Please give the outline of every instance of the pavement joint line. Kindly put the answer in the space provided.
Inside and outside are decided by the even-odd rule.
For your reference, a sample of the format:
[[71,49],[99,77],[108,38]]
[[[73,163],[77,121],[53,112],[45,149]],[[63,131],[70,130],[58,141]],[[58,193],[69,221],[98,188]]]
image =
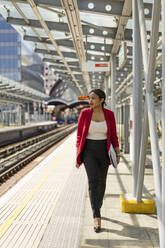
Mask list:
[[[49,170],[41,179],[37,184],[38,185],[34,186],[30,193],[24,198],[20,204],[20,207],[16,208],[7,218],[4,223],[0,225],[0,239],[3,236],[12,224],[14,221],[22,211],[24,209],[35,194],[44,183],[49,176],[56,168],[62,160],[63,158],[63,154],[64,153],[60,154],[56,161],[56,162]],[[69,141],[65,150],[69,153],[72,147],[70,143]],[[58,195],[59,195],[61,191],[60,191]],[[66,148],[70,148],[68,149],[66,149]],[[66,154],[65,155],[66,157]]]

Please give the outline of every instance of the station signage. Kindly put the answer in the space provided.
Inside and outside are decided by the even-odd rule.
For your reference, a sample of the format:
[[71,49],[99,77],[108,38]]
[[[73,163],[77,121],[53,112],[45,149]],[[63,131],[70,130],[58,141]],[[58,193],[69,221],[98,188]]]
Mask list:
[[102,62],[86,61],[87,62],[83,62],[82,65],[82,71],[87,72],[103,72],[110,71],[110,63],[106,61]]
[[78,100],[88,100],[89,99],[88,96],[78,96]]

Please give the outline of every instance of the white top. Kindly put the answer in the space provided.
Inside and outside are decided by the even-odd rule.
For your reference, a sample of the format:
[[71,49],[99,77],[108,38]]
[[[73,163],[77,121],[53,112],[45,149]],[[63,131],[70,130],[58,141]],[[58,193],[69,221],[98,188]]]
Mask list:
[[107,139],[107,126],[106,121],[99,122],[93,121],[91,120],[90,126],[88,132],[87,139],[98,140],[102,140]]

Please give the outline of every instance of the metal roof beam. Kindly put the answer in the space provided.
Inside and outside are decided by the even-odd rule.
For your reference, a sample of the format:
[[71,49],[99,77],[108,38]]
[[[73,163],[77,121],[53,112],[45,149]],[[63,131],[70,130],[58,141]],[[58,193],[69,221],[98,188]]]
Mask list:
[[[34,51],[38,53],[52,55],[58,56],[58,53],[55,51],[54,50],[50,50],[50,52],[48,52],[48,51],[44,49],[38,49],[37,47]],[[87,60],[91,60],[91,56],[92,58],[94,55],[95,59],[100,60],[100,58],[104,58],[104,61],[108,61],[109,60],[109,56],[99,55],[95,54],[97,55],[89,54],[88,52],[87,56]],[[77,58],[76,55],[76,53],[70,52],[62,52],[62,53],[64,57],[73,58]]]
[[[25,22],[25,20],[21,18],[7,17],[7,23],[8,23],[12,25],[16,25],[32,27],[39,28],[43,29],[43,28],[41,24],[38,20],[29,19],[29,24]],[[49,21],[45,21],[46,24],[49,30],[54,30],[64,32],[69,32],[69,29],[67,24],[66,23],[54,22]]]
[[[52,50],[51,49],[49,53],[48,51],[44,49],[40,49],[36,48],[34,51],[38,53],[47,54],[58,56],[60,55],[56,52],[57,51]],[[70,52],[62,52],[62,53],[64,57],[73,58],[77,58],[76,53]]]
[[[117,29],[115,28],[113,28],[101,27],[107,31],[107,35],[103,35],[103,31],[100,30],[96,28],[92,28],[94,31],[94,33],[90,34],[91,27],[87,25],[82,25],[83,36],[84,35],[88,35],[88,36],[104,38],[109,39],[116,39],[116,35]],[[18,18],[8,17],[7,20],[8,23],[13,25],[28,26],[36,28],[43,28],[38,20],[29,20],[29,24],[26,23],[22,18]],[[54,30],[62,32],[70,32],[67,24],[65,23],[63,23],[46,21],[45,22],[49,30]],[[124,40],[128,41],[132,41],[132,30],[130,29],[125,29],[124,38]],[[118,38],[121,39],[121,38],[122,37]]]
[[[66,77],[67,80],[68,74],[66,74],[61,71],[61,72],[57,70],[56,72],[56,70],[54,71],[56,74],[60,74],[60,77],[62,75]],[[52,68],[53,68],[53,67],[52,66]]]
[[[121,40],[127,40],[126,35],[127,30],[126,27],[128,21],[132,11],[132,0],[125,0],[124,3],[122,12],[122,16],[120,17],[118,21],[118,25],[116,34],[114,43],[113,44],[112,52],[113,54],[117,54],[118,51],[120,46]],[[131,38],[132,36],[132,29],[131,31]],[[132,38],[131,39],[132,41]]]
[[[64,71],[65,69],[65,67],[63,66],[59,67],[55,66],[51,67],[57,69]],[[81,72],[80,68],[71,68],[73,73],[74,71],[77,72]]]
[[[23,39],[29,41],[41,43],[52,44],[50,40],[49,41],[47,37],[41,37],[41,41],[40,39],[37,38],[39,37],[34,36],[24,35]],[[56,40],[57,45],[59,46],[63,46],[71,48],[74,48],[73,42],[72,41],[68,39],[69,40],[63,39],[61,38],[60,40]]]
[[0,84],[0,88],[5,86],[9,86],[9,84],[4,84],[1,82],[0,81],[1,86]]
[[[54,63],[52,64],[56,63],[53,59],[49,58],[43,58],[43,62]],[[71,65],[75,66],[79,66],[79,63],[75,61],[73,62],[69,61],[71,62],[68,61],[68,65],[69,65],[73,66]]]
[[[110,0],[101,0],[103,1],[97,0],[93,1],[94,3],[94,7],[90,9],[89,7],[88,9],[89,0],[77,0],[79,11],[91,13],[89,14],[98,14],[114,16],[121,16],[122,14],[122,12],[124,1]],[[61,1],[59,0],[34,0],[35,4],[40,7],[40,6],[44,6],[49,7],[62,9]],[[150,12],[146,15],[145,16],[146,19],[151,19],[152,17],[152,4],[150,3],[144,3],[144,8],[147,8],[149,11]],[[27,1],[23,0],[13,0],[16,2],[27,4]],[[106,8],[107,5],[110,6],[111,10],[107,11]],[[11,0],[6,0],[9,1]]]
[[32,9],[34,13],[38,19],[40,24],[44,30],[46,34],[51,41],[54,47],[57,51],[62,60],[68,71],[71,75],[75,84],[79,90],[81,92],[82,92],[81,88],[80,88],[78,83],[76,79],[72,73],[64,57],[61,52],[52,35],[49,28],[48,27],[45,21],[41,15],[34,1],[32,0],[27,0],[27,1]]
[[[96,51],[104,53],[107,52],[105,53],[110,53],[111,49],[112,49],[112,45],[101,43],[88,42],[84,42],[84,45],[85,49],[92,51]],[[37,43],[42,43],[51,44],[51,43],[47,38],[43,37],[41,37],[41,40],[39,39],[35,36],[29,36],[25,35],[24,38],[24,40],[31,41]],[[74,48],[73,42],[70,40],[56,40],[56,44],[57,42],[58,46],[61,46],[69,48]],[[95,48],[91,48],[91,46],[93,47]]]
[[[53,68],[60,68],[64,66],[65,65],[61,64],[54,63],[52,67]],[[73,68],[78,69],[80,70],[80,67],[78,66],[70,66],[71,69],[75,69]]]
[[78,79],[83,81],[83,78],[81,74],[75,74],[75,77]]

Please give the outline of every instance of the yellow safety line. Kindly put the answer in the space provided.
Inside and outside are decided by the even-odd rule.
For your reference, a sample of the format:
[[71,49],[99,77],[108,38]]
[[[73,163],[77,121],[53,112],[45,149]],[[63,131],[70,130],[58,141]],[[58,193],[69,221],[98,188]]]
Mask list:
[[[0,225],[0,238],[5,234],[8,229],[12,224],[13,222],[27,205],[32,198],[39,189],[44,183],[49,176],[56,168],[59,163],[60,163],[64,156],[64,154],[62,154],[56,161],[56,162],[50,169],[41,179],[28,195],[24,198],[20,204],[20,207],[16,208],[8,217],[2,225]],[[71,150],[72,146],[71,145],[69,149],[65,149],[65,151],[67,151],[67,153]],[[69,143],[68,146],[70,145]],[[66,157],[66,152],[65,154]]]

